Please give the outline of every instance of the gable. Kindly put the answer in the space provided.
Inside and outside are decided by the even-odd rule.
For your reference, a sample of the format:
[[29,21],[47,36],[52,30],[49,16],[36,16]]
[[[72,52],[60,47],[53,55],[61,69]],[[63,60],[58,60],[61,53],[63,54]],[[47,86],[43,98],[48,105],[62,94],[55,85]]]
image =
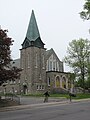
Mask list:
[[47,56],[46,59],[46,65],[47,71],[58,71],[63,72],[63,62],[60,61],[53,49],[49,49],[51,50],[47,51],[46,56]]
[[56,59],[60,62],[62,62],[60,60],[53,49],[51,47],[51,49],[46,51],[46,55],[48,60],[49,58],[52,54],[53,54]]
[[34,46],[40,48],[44,48],[44,44],[39,36],[35,41],[34,44]]
[[40,37],[39,37],[34,41],[29,41],[28,38],[25,39],[22,45],[22,48],[25,48],[33,46],[40,48],[44,48],[44,44],[45,45],[42,41]]
[[26,48],[30,46],[31,45],[29,40],[26,38],[25,38],[24,42],[22,44],[22,48]]

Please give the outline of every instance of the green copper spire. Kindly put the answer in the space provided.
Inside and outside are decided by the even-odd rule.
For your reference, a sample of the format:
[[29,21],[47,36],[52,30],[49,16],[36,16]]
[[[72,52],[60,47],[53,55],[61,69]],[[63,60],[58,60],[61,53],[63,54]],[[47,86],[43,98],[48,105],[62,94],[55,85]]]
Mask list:
[[33,41],[35,41],[39,36],[40,38],[40,36],[37,24],[34,13],[33,9],[32,12],[29,24],[26,36],[28,40]]
[[34,13],[33,9],[32,11],[30,21],[28,27],[26,36],[24,41],[22,45],[22,47],[23,49],[29,47],[33,47],[44,48],[44,44],[45,45],[42,41],[40,36],[37,24]]

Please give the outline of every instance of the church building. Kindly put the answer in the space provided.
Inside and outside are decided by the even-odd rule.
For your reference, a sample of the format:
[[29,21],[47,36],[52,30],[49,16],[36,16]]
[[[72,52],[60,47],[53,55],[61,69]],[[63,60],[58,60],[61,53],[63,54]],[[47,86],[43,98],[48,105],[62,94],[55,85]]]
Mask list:
[[22,69],[21,73],[20,80],[12,81],[8,81],[7,84],[2,86],[2,90],[1,88],[0,91],[8,92],[21,93],[27,94],[42,93],[48,90],[49,91],[52,93],[64,93],[68,92],[69,86],[69,73],[64,72],[64,68],[62,60],[61,62],[60,60],[53,49],[47,50],[44,46],[43,40],[41,39],[35,16],[33,9],[31,15],[31,16],[27,31],[26,36],[22,44],[22,48],[20,50],[20,59],[17,59],[12,62],[12,66],[14,66],[18,67]]

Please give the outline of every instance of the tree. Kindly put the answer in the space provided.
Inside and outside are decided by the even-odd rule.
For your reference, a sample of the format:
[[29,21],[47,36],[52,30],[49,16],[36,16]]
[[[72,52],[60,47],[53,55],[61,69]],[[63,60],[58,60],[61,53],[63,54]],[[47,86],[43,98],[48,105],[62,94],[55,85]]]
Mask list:
[[86,1],[83,7],[83,11],[81,12],[80,13],[80,17],[84,20],[89,20],[90,18],[90,0],[84,0]]
[[90,41],[86,39],[85,40],[81,38],[82,39],[76,40],[71,40],[73,41],[69,43],[69,47],[67,49],[67,56],[65,56],[64,60],[67,65],[68,65],[75,71],[77,70],[76,74],[78,75],[79,80],[81,80],[83,81],[79,83],[81,83],[81,88],[82,86],[85,90],[85,79],[88,75],[88,73],[90,70],[90,64],[89,60],[90,62],[89,58],[90,60],[89,54],[90,56]]
[[14,44],[11,44],[15,41],[11,40],[13,39],[9,37],[8,38],[7,33],[9,31],[5,30],[0,29],[0,85],[1,85],[8,80],[14,80],[20,77],[20,71],[22,70],[16,67],[11,67],[10,64],[11,60],[12,61],[11,57],[11,53],[10,46]]
[[[81,12],[80,13],[80,17],[84,20],[90,20],[90,0],[84,0],[86,1],[83,7],[83,11]],[[88,75],[87,78],[88,78],[86,82],[86,89],[87,87],[90,88],[90,63],[88,61],[88,73],[87,71]],[[89,32],[90,32],[90,31],[89,30]]]

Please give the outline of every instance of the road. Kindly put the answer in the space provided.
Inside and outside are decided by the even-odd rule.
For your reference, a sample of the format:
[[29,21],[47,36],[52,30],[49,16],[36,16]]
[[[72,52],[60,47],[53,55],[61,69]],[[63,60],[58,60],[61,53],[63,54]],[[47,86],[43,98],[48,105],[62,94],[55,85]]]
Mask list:
[[0,120],[90,120],[90,101],[85,102],[84,100],[83,102],[69,103],[62,104],[46,105],[45,104],[41,106],[30,106],[32,107],[25,109],[27,108],[20,110],[8,111],[4,112],[0,112]]

